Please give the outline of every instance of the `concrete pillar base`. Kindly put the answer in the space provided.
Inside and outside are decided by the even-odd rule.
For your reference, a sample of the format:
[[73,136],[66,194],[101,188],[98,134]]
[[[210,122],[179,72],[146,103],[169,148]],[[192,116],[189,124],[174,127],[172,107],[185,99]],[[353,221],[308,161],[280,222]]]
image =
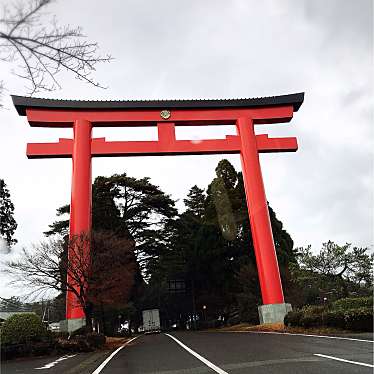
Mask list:
[[284,323],[284,318],[286,314],[290,311],[292,311],[292,307],[291,304],[287,303],[283,303],[281,304],[270,304],[258,306],[258,310],[259,314],[260,324],[273,323]]
[[85,326],[86,326],[86,322],[85,318],[75,318],[73,319],[68,319],[60,321],[60,331],[71,333]]

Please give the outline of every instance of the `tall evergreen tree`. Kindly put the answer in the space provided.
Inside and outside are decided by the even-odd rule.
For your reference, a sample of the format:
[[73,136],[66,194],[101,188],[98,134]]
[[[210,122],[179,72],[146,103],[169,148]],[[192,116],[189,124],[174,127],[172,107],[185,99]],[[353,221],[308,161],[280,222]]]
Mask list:
[[199,218],[202,218],[204,214],[205,206],[205,201],[206,197],[204,191],[197,186],[195,184],[190,190],[188,194],[186,199],[183,200],[188,212],[192,213],[194,215]]
[[14,233],[17,227],[17,224],[14,218],[14,206],[11,200],[10,194],[6,184],[3,179],[0,179],[0,235],[5,239],[9,246],[13,245],[13,244],[17,243],[17,240],[13,238]]
[[[228,160],[223,160],[218,163],[216,170],[216,176],[208,187],[206,193],[196,186],[191,188],[185,201],[186,211],[181,214],[174,223],[174,230],[170,240],[170,250],[161,257],[158,272],[158,279],[165,278],[178,279],[182,278],[194,288],[193,292],[197,311],[203,305],[208,305],[209,314],[217,316],[235,311],[243,321],[254,321],[257,317],[257,305],[261,303],[261,298],[249,218],[242,173],[236,171]],[[272,209],[269,205],[269,213],[273,231],[275,246],[279,261],[282,279],[288,291],[290,287],[288,264],[295,261],[295,254],[291,237],[283,228],[282,222],[278,220]]]
[[[146,178],[139,179],[130,177],[125,173],[114,175],[110,177],[97,177],[93,183],[92,198],[92,227],[95,232],[103,230],[112,232],[119,236],[133,241],[139,262],[144,273],[148,273],[161,252],[165,250],[168,235],[165,230],[168,221],[173,219],[177,213],[175,202],[158,187],[154,185]],[[54,234],[67,235],[69,228],[69,220],[56,220],[50,225],[50,229],[44,234],[48,236]],[[57,209],[57,215],[61,217],[70,211],[71,206],[67,205]]]

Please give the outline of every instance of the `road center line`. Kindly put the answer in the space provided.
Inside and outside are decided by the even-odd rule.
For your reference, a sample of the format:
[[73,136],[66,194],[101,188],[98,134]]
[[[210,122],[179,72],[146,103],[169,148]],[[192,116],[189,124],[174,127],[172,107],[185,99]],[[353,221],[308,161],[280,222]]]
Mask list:
[[[176,338],[173,336],[169,334],[165,333],[165,335],[169,337],[175,341],[178,344],[192,355],[198,359],[206,365],[216,372],[220,374],[228,374],[228,373],[212,363],[205,358],[203,357],[199,354],[191,349]],[[92,373],[95,374],[97,373]]]
[[133,341],[139,337],[134,337],[125,343],[117,349],[108,357],[103,361],[100,365],[92,374],[99,374],[112,358],[122,349],[126,346]]
[[313,354],[316,356],[322,357],[330,359],[347,363],[373,368],[374,366],[374,365],[368,364],[365,363],[348,360],[335,357],[321,354]]

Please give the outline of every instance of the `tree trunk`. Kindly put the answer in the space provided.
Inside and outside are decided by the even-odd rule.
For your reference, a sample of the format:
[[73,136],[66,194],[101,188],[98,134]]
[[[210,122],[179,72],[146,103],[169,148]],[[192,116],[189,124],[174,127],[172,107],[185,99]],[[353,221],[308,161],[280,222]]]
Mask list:
[[195,292],[195,288],[194,279],[192,279],[191,284],[192,302],[192,311],[193,329],[196,330],[197,330],[196,321],[196,307]]
[[102,301],[100,304],[101,318],[102,323],[101,330],[102,334],[106,335],[106,328],[105,323],[106,325],[105,317],[105,313]]
[[92,306],[90,305],[86,305],[84,309],[85,314],[86,318],[86,328],[87,332],[91,333],[93,331],[92,320]]

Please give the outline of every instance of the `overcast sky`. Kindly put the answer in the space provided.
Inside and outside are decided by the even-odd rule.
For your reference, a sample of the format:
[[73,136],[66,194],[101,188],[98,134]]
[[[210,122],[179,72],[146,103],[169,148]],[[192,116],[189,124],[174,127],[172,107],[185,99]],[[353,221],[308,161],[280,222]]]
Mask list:
[[[299,152],[260,155],[267,198],[297,246],[311,244],[316,251],[324,241],[332,240],[340,244],[349,242],[359,246],[373,246],[373,236],[373,6],[371,0],[245,0],[131,1],[127,0],[85,1],[59,0],[49,7],[51,15],[55,14],[60,24],[80,25],[91,40],[99,42],[102,53],[110,53],[115,59],[112,63],[99,66],[94,77],[109,88],[104,90],[91,87],[66,74],[59,76],[64,89],[50,93],[40,93],[39,97],[78,99],[147,99],[236,98],[278,95],[305,91],[305,102],[289,124],[257,126],[257,133],[267,133],[271,136],[298,136]],[[26,142],[52,142],[72,135],[72,129],[47,129],[29,128],[25,117],[19,117],[11,103],[9,94],[26,95],[25,82],[11,74],[11,65],[0,63],[0,76],[8,90],[2,98],[5,108],[0,111],[0,176],[7,184],[13,200],[18,228],[15,236],[19,241],[10,255],[1,254],[4,259],[15,255],[19,250],[43,239],[43,232],[55,218],[55,209],[70,201],[71,159],[29,160],[25,156]],[[183,209],[182,200],[194,183],[205,189],[214,176],[214,168],[222,156],[179,156],[175,157],[102,158],[93,160],[93,177],[125,172],[134,177],[147,177],[178,201],[178,208]],[[156,129],[148,128],[144,130],[94,129],[94,136],[105,136],[109,140],[156,139]],[[177,139],[215,138],[234,133],[233,127],[177,130]],[[21,292],[4,285],[5,278],[0,275],[0,296],[8,296]],[[228,159],[240,170],[239,156],[229,155]],[[0,0],[0,4],[12,1]]]

